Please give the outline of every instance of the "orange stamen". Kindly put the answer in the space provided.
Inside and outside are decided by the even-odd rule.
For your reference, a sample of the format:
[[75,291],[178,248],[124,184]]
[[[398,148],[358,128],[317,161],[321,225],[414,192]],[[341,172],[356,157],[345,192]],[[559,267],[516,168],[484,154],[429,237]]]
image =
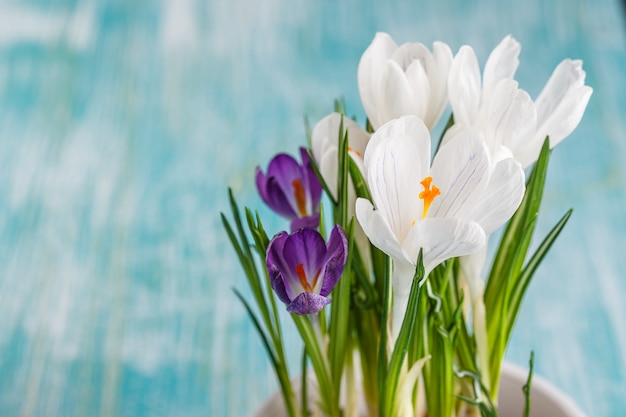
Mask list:
[[353,150],[351,147],[348,147],[348,151],[350,152],[354,152],[357,156],[362,157],[362,154],[358,151]]
[[423,180],[419,183],[424,187],[424,191],[420,192],[419,198],[424,200],[424,204],[422,218],[425,218],[431,204],[436,197],[441,194],[440,190],[435,186],[433,184],[431,189],[432,177],[428,176]]
[[317,271],[312,284],[309,283],[307,279],[306,274],[304,270],[303,264],[298,264],[295,269],[296,273],[303,288],[307,292],[313,292],[313,288],[316,286],[319,276],[321,269]]
[[306,193],[303,185],[301,179],[294,179],[291,184],[293,188],[294,195],[296,202],[298,211],[300,216],[304,217],[308,215],[306,204]]

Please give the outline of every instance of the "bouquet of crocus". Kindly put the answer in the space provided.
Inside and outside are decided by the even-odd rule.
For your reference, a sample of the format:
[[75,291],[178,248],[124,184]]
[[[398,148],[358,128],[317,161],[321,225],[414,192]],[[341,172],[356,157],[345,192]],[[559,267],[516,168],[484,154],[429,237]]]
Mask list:
[[[256,183],[261,199],[274,211],[290,221],[290,230],[267,234],[259,215],[246,207],[242,215],[231,192],[232,220],[222,219],[249,282],[256,307],[236,292],[250,315],[275,370],[284,401],[286,416],[308,416],[312,411],[325,416],[495,416],[501,364],[524,295],[534,272],[571,215],[570,209],[530,251],[551,149],[578,125],[591,94],[580,61],[566,59],[559,64],[535,101],[514,80],[521,45],[508,36],[490,54],[482,75],[473,48],[464,45],[454,57],[448,45],[435,41],[432,51],[418,42],[397,46],[389,35],[379,32],[364,53],[358,66],[358,85],[367,120],[364,129],[346,115],[341,102],[308,133],[309,149],[301,149],[299,159],[279,153],[265,171],[257,168]],[[279,312],[284,303],[304,343],[299,384],[290,379]],[[506,224],[490,268],[486,267],[489,236]],[[452,113],[437,142],[430,136],[449,103]]]

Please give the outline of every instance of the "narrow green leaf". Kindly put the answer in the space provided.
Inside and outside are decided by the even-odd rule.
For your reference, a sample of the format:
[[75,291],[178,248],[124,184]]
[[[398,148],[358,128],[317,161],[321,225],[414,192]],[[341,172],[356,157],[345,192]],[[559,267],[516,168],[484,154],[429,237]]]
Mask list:
[[371,201],[371,196],[365,179],[363,175],[356,162],[351,158],[349,158],[349,171],[351,179],[355,189],[356,196],[359,197],[365,198]]
[[311,162],[311,165],[323,189],[326,194],[335,205],[337,202],[336,198],[333,195],[326,181],[323,176],[315,159],[310,148],[306,150]]
[[411,339],[412,339],[417,318],[419,295],[425,273],[423,262],[423,254],[421,249],[416,263],[416,268],[411,287],[407,307],[395,345],[393,349],[385,377],[384,392],[383,390],[382,401],[381,416],[392,416],[393,412],[396,408],[396,398],[398,389],[398,385],[403,363],[406,357]]
[[301,366],[301,416],[309,416],[308,407],[308,387],[307,378],[308,374],[307,363],[307,353],[306,348],[303,348]]
[[275,352],[270,343],[268,338],[255,314],[250,306],[239,291],[234,288],[232,289],[238,299],[242,302],[260,338],[269,357],[278,379],[287,411],[290,417],[298,417],[295,404],[295,398],[285,361],[280,359],[276,356]]
[[[390,257],[385,256],[385,272],[383,281],[384,283],[380,327],[380,336],[378,350],[378,391],[382,397],[385,390],[385,383],[388,367],[388,354],[389,322],[393,300],[392,281],[392,261]],[[381,400],[380,404],[382,413],[383,402]]]
[[509,305],[506,331],[507,339],[509,339],[523,298],[530,282],[536,270],[550,249],[571,216],[573,210],[569,209],[544,239],[526,265],[520,276],[516,281],[516,287],[513,292]]
[[320,394],[324,411],[331,417],[340,417],[340,412],[337,393],[337,389],[333,385],[325,358],[320,346],[318,338],[308,317],[295,314],[291,314],[293,320],[299,332],[314,370],[320,387],[324,387],[324,389],[320,389]]
[[454,124],[455,123],[454,119],[454,115],[455,114],[451,113],[445,126],[439,138],[439,140],[437,144],[435,154],[437,153],[442,144],[443,137],[444,137],[446,133]]
[[[332,297],[331,320],[329,324],[329,331],[330,335],[329,348],[330,371],[334,386],[338,388],[340,384],[347,350],[349,333],[349,322],[351,290],[351,268],[344,268],[344,271],[332,293]],[[352,220],[347,231],[348,241],[348,252],[346,265],[350,265],[352,261],[352,253],[354,246],[354,223]]]
[[[503,277],[518,275],[514,270],[515,266],[512,261],[514,257],[519,256],[519,251],[523,252],[524,258],[530,242],[521,242],[520,238],[526,233],[528,227],[536,221],[543,192],[550,154],[549,140],[547,137],[539,157],[527,183],[525,195],[520,206],[508,224],[499,246],[485,290],[485,303],[487,310],[496,305],[495,298],[502,295],[507,282]],[[516,266],[521,268],[521,264]]]

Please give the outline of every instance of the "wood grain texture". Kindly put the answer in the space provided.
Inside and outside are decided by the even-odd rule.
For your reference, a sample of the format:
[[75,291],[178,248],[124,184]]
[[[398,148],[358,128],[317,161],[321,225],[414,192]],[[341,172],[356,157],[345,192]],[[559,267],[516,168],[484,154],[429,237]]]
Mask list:
[[[218,213],[227,210],[226,186],[231,186],[241,202],[269,215],[254,192],[253,170],[279,151],[295,152],[305,141],[303,115],[314,122],[332,110],[332,100],[344,95],[349,112],[364,121],[355,80],[359,56],[377,31],[387,31],[399,42],[444,40],[455,51],[466,42],[474,47],[481,62],[507,33],[524,45],[517,80],[535,97],[558,62],[565,57],[582,58],[594,94],[579,129],[554,151],[539,229],[545,231],[571,206],[576,212],[529,290],[507,357],[523,365],[534,348],[538,371],[572,396],[590,416],[621,416],[626,408],[626,164],[626,32],[619,0],[438,1],[434,2],[394,1],[264,0],[69,1],[2,2],[0,6],[0,416],[248,416],[276,386],[264,352],[231,288],[246,289],[243,276],[223,232]],[[295,366],[300,349],[292,329],[288,332]],[[287,226],[278,219],[266,221],[272,233]]]

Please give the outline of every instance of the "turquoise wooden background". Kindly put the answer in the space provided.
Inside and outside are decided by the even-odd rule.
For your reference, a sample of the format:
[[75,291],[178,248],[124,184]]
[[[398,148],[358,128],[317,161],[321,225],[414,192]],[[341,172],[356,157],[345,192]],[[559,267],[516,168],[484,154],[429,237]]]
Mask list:
[[[529,292],[507,357],[524,365],[531,349],[536,351],[537,370],[574,398],[590,416],[622,416],[626,406],[626,157],[626,35],[622,9],[617,0],[437,1],[263,0],[76,1],[0,1],[0,416],[247,416],[276,386],[261,346],[231,288],[246,289],[243,276],[221,228],[218,212],[227,210],[226,187],[230,184],[242,203],[262,208],[253,186],[253,170],[279,151],[295,152],[305,141],[303,115],[315,122],[331,110],[333,99],[344,95],[349,111],[363,121],[356,83],[357,61],[377,30],[389,31],[398,42],[444,40],[456,51],[464,42],[473,45],[482,63],[506,33],[515,36],[523,45],[518,80],[535,97],[557,63],[565,57],[582,58],[594,93],[580,128],[554,151],[540,228],[545,231],[571,206],[575,215],[539,272]],[[267,220],[272,233],[287,225],[279,220]]]

